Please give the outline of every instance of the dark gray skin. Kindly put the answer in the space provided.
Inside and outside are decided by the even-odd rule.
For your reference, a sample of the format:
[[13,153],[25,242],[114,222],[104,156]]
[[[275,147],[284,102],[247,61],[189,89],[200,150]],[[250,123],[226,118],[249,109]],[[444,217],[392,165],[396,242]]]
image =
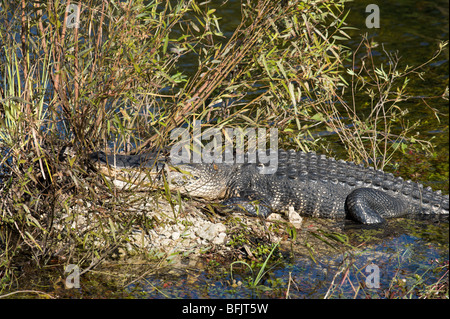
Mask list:
[[91,159],[102,166],[112,166],[119,170],[146,169],[155,172],[165,171],[169,188],[180,193],[209,200],[223,200],[222,204],[236,211],[242,211],[255,216],[268,217],[272,212],[288,211],[291,206],[301,215],[342,220],[349,219],[368,225],[384,223],[386,218],[403,217],[411,217],[424,218],[432,216],[449,216],[449,195],[442,195],[440,191],[435,192],[429,187],[425,188],[421,185],[372,168],[311,153],[280,150],[278,154],[278,168],[274,174],[260,174],[265,165],[258,163],[225,163],[200,164],[192,163],[173,165],[167,157],[156,158],[154,153],[139,155],[106,155],[102,152],[91,154]]

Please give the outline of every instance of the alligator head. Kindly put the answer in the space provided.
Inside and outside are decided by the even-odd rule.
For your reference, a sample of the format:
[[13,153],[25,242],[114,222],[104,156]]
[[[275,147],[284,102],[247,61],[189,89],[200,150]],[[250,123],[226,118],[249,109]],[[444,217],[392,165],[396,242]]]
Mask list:
[[159,188],[169,187],[170,191],[179,192],[182,194],[200,198],[207,200],[222,199],[226,194],[227,184],[233,171],[233,165],[223,165],[196,163],[192,163],[172,164],[168,158],[161,156],[157,156],[153,153],[149,153],[131,156],[127,155],[107,155],[102,152],[91,153],[89,157],[95,163],[98,171],[112,179],[115,185],[126,189],[133,186],[137,186],[141,189],[150,188],[154,189]]

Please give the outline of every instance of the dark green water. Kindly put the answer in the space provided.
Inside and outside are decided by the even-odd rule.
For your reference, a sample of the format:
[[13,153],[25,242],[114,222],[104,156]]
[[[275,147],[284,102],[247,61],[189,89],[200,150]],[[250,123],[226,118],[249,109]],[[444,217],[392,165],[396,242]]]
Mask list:
[[[359,43],[359,34],[368,33],[369,37],[380,45],[372,51],[379,62],[387,62],[385,56],[382,51],[383,47],[387,52],[396,52],[401,57],[400,66],[407,66],[420,65],[432,56],[441,41],[448,41],[449,15],[449,1],[422,1],[402,0],[404,1],[386,2],[379,4],[380,12],[380,29],[366,29],[365,24],[365,7],[374,1],[357,1],[349,4],[352,11],[346,22],[360,30],[351,31],[352,39],[346,43],[352,48],[356,48]],[[436,109],[443,114],[441,121],[436,120],[431,109],[423,104],[419,97],[430,96],[441,96],[448,85],[449,71],[449,51],[447,47],[443,53],[429,65],[423,69],[424,75],[422,80],[416,77],[412,78],[410,85],[411,93],[417,98],[403,106],[411,111],[408,115],[411,122],[419,120],[423,122],[419,130],[421,135],[429,137],[435,136],[437,148],[448,150],[448,101],[444,99],[430,99],[429,106]]]

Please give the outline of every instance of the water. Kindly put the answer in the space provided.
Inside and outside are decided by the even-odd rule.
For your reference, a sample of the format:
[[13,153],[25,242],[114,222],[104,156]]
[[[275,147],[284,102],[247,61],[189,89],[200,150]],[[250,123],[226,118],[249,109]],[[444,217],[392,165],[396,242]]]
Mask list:
[[[381,230],[356,231],[348,233],[353,249],[340,251],[334,249],[319,251],[320,243],[313,243],[316,250],[313,260],[297,242],[297,248],[291,248],[290,255],[274,259],[269,265],[269,270],[256,287],[252,287],[252,280],[256,274],[250,272],[247,267],[238,267],[225,264],[212,267],[188,267],[176,274],[158,274],[150,276],[127,287],[128,292],[134,297],[143,298],[321,298],[374,298],[399,297],[418,298],[424,286],[432,286],[444,275],[448,266],[448,224],[437,225],[400,220]],[[375,282],[370,276],[370,265],[377,267],[378,275],[378,287],[369,286]],[[255,272],[260,268],[255,267]]]
[[[372,2],[364,0],[353,2],[348,5],[353,9],[347,21],[350,25],[360,29],[349,32],[353,39],[348,42],[348,46],[354,49],[359,43],[358,34],[368,33],[370,37],[380,45],[373,51],[379,62],[386,62],[386,58],[382,51],[383,47],[387,52],[397,52],[400,59],[400,66],[417,66],[427,61],[437,49],[440,42],[448,40],[449,1],[414,1],[408,0],[383,3],[380,7],[380,28],[375,30],[365,28],[365,7]],[[444,149],[448,154],[448,117],[448,100],[442,98],[427,100],[428,107],[422,103],[421,96],[441,96],[448,85],[449,69],[449,51],[448,46],[441,55],[429,65],[420,71],[424,72],[423,80],[417,77],[411,77],[410,87],[415,98],[405,105],[410,111],[407,118],[413,123],[419,119],[423,122],[419,128],[421,135],[428,138],[433,136],[438,149]],[[431,108],[435,109],[444,115],[441,122],[436,119]]]

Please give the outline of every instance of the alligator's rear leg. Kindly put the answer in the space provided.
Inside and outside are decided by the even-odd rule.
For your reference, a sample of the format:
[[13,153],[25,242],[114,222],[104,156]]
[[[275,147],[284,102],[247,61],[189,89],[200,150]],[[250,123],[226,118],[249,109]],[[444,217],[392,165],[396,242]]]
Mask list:
[[405,203],[397,198],[391,196],[380,190],[369,188],[360,188],[351,192],[347,197],[345,203],[345,209],[347,213],[347,218],[351,219],[364,224],[379,224],[385,222],[384,218],[399,217],[407,213]]

